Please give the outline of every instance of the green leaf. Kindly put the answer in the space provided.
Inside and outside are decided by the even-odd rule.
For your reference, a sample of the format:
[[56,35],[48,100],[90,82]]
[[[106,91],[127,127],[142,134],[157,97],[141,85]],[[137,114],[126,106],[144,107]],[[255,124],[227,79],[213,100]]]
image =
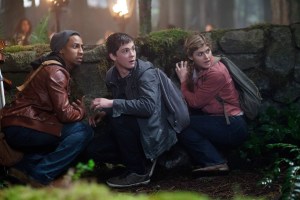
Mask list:
[[32,44],[45,44],[49,43],[48,28],[48,22],[50,17],[50,13],[49,13],[44,17],[43,17],[32,33],[30,39]]

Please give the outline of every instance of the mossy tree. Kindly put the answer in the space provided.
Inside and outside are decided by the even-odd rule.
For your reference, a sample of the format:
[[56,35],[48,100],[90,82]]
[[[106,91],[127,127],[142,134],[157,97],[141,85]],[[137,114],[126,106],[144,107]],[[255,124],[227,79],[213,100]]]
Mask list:
[[139,10],[140,28],[140,35],[143,36],[151,32],[152,27],[151,20],[151,0],[139,0]]

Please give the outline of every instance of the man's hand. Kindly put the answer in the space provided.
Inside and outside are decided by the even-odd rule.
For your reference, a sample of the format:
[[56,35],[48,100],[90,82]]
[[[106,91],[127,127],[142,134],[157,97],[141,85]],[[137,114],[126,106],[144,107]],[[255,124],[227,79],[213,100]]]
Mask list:
[[98,113],[97,113],[90,117],[89,118],[88,120],[90,125],[93,127],[96,127],[98,123],[100,123],[105,116],[107,114],[103,111],[102,111]]
[[85,107],[83,99],[84,99],[84,95],[83,98],[82,96],[80,100],[78,99],[77,98],[75,102],[72,102],[72,107],[73,105],[76,109],[80,110],[84,109],[82,110],[85,110]]
[[113,105],[113,100],[108,99],[104,98],[95,98],[95,99],[91,101],[91,103],[90,108],[94,110],[105,108],[111,108]]

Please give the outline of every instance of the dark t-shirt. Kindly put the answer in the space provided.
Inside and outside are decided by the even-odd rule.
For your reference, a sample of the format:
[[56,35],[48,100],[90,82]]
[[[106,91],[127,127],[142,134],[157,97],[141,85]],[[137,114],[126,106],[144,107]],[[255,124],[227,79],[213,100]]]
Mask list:
[[119,99],[127,99],[125,92],[125,91],[127,84],[127,80],[126,82],[127,77],[123,77],[125,78],[119,78],[117,82],[118,88],[118,90],[116,98]]

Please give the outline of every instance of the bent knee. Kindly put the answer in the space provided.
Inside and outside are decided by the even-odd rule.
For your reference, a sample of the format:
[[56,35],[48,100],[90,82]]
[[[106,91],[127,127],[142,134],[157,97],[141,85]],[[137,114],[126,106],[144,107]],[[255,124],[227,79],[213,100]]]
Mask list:
[[81,130],[80,132],[82,133],[81,136],[82,137],[86,139],[88,141],[90,141],[93,137],[94,133],[92,128],[88,125],[84,123],[81,123]]
[[89,142],[93,137],[93,129],[88,125],[82,122],[76,122],[68,125],[71,127],[68,127],[70,132],[70,135],[72,135],[73,140],[82,141],[84,141]]

